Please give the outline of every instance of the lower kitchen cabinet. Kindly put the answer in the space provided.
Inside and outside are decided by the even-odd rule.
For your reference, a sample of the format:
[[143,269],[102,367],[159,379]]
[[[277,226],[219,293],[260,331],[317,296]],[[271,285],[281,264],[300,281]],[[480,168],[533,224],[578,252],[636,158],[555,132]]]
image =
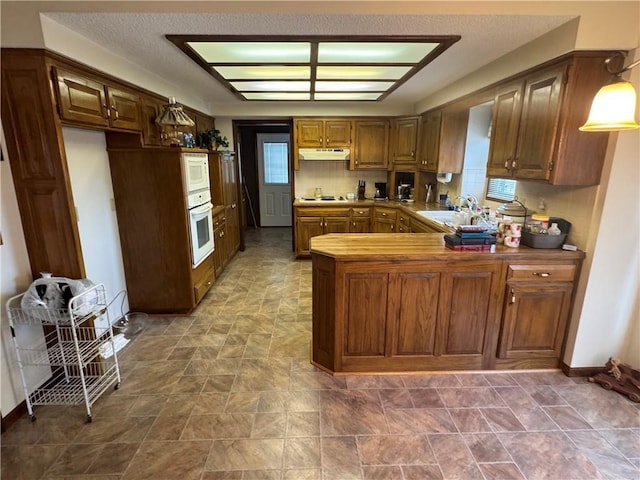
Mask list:
[[214,269],[216,277],[220,275],[230,259],[228,243],[227,227],[225,209],[224,207],[216,207],[214,210],[213,219],[214,229],[215,249],[213,255]]
[[571,308],[573,288],[577,266],[568,264],[536,265],[509,265],[508,271],[503,312],[503,319],[498,350],[498,358],[507,360],[498,363],[507,363],[508,359],[521,360],[541,359],[548,358],[555,367],[555,361],[560,355]]
[[396,233],[396,208],[378,207],[374,207],[373,214],[373,218],[372,233]]
[[[330,259],[314,256],[313,290],[314,294],[314,317],[324,319],[313,324],[314,348],[326,356],[331,352],[334,371],[372,372],[439,369],[479,369],[488,364],[494,353],[491,348],[489,331],[494,331],[498,325],[488,325],[495,321],[499,303],[500,278],[501,264],[492,262],[466,262],[455,266],[440,262],[419,262],[413,265],[399,265],[393,262],[378,262],[374,265],[363,262],[348,262],[337,267]],[[335,290],[335,301],[329,300],[330,294],[322,291],[325,286]],[[335,326],[335,337],[326,334],[326,323]],[[314,361],[322,366],[322,355]],[[332,343],[320,345],[323,340]],[[332,305],[334,309],[330,312],[327,307]]]
[[329,233],[346,233],[350,232],[350,209],[345,207],[337,208],[310,207],[308,208],[296,208],[295,221],[295,237],[296,257],[310,256],[310,239],[317,236]]
[[351,211],[351,215],[349,231],[351,233],[370,233],[370,208],[352,208]]
[[583,256],[582,252],[542,251],[524,247],[518,252],[501,247],[494,253],[462,254],[447,250],[441,243],[441,235],[381,235],[365,236],[328,235],[313,240],[313,286],[312,363],[330,372],[361,373],[443,370],[478,370],[558,367],[562,355],[575,284]]
[[410,224],[410,220],[408,215],[398,210],[397,215],[397,222],[396,231],[399,233],[410,233],[411,231]]
[[192,270],[192,281],[194,292],[194,296],[196,304],[198,304],[202,300],[213,284],[215,279],[214,257],[213,253],[202,262],[202,263]]

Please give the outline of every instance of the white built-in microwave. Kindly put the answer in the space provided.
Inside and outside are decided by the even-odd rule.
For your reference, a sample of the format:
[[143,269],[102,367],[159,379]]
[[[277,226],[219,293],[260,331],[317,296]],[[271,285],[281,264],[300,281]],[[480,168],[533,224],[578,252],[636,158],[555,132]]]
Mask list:
[[205,190],[209,190],[209,169],[208,154],[204,153],[197,153],[183,153],[182,158],[183,170],[185,187],[185,191],[187,195],[197,191]]

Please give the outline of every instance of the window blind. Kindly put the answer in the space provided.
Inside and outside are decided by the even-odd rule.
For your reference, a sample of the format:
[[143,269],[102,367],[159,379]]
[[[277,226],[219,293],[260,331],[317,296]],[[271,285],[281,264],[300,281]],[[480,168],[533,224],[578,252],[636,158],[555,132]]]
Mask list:
[[514,180],[494,178],[488,179],[486,199],[505,201],[513,201],[515,197],[516,181]]

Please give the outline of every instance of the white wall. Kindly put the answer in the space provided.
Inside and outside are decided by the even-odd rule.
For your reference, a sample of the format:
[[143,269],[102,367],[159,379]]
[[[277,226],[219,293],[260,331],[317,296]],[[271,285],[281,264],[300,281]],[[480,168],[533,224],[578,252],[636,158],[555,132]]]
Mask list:
[[375,191],[374,182],[387,182],[387,171],[353,171],[348,169],[348,161],[325,161],[301,160],[299,170],[295,171],[295,196],[314,196],[315,187],[321,187],[323,195],[346,196],[347,193],[351,192],[357,195],[358,180],[366,181],[365,197],[374,197]]
[[[610,356],[619,357],[636,367],[640,366],[640,346],[639,329],[640,317],[638,296],[640,288],[640,207],[640,130],[614,133],[611,138],[616,149],[610,148],[611,161],[607,166],[611,171],[605,173],[606,194],[601,199],[601,214],[593,220],[599,223],[582,306],[578,311],[580,322],[572,331],[575,347],[566,353],[572,367],[603,365]],[[640,67],[632,70],[629,80],[640,90]],[[640,50],[636,49],[626,63],[640,59]],[[597,201],[596,212],[600,208]]]
[[[63,132],[67,161],[74,201],[76,208],[80,241],[85,267],[86,277],[96,283],[104,283],[107,294],[108,301],[112,301],[118,293],[126,290],[123,262],[113,195],[109,163],[104,132],[64,127]],[[118,320],[128,309],[128,302],[121,303],[122,295],[109,308],[110,319],[112,323]],[[99,334],[101,325],[97,324]]]
[[463,195],[472,195],[481,201],[484,197],[486,188],[486,166],[488,157],[490,140],[489,133],[492,116],[492,103],[488,103],[471,108],[469,117],[465,149],[464,158],[464,163],[460,193]]

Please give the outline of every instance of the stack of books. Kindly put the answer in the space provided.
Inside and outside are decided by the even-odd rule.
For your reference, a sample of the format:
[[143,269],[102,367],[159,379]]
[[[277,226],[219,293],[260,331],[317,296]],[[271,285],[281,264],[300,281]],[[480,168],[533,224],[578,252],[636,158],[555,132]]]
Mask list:
[[496,237],[487,232],[487,228],[479,225],[462,225],[457,227],[455,234],[445,234],[444,237],[446,247],[453,250],[478,251],[487,251],[491,250],[492,246],[496,244]]

